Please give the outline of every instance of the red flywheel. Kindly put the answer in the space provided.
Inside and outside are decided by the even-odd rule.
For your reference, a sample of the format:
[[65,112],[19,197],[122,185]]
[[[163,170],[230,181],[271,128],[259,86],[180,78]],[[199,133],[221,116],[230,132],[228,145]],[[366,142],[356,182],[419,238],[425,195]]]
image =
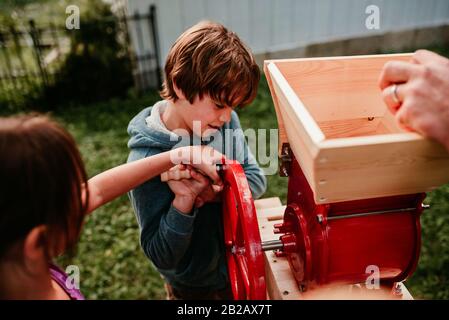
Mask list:
[[261,300],[266,299],[265,274],[264,261],[262,246],[254,203],[247,179],[242,167],[237,161],[228,161],[223,165],[222,178],[225,185],[223,193],[223,212],[224,234],[228,267],[228,272],[233,293],[234,299],[239,300]]

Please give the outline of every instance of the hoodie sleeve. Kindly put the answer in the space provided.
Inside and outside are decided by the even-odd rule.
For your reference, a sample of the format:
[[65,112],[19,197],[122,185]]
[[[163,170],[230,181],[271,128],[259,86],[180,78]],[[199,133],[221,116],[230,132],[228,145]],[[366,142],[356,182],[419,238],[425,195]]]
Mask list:
[[265,192],[267,187],[267,182],[263,170],[259,166],[246,141],[240,123],[237,113],[233,111],[231,120],[230,127],[233,131],[233,135],[235,138],[233,142],[233,154],[235,155],[235,159],[240,162],[244,170],[254,199],[260,198]]
[[[140,235],[141,245],[145,254],[154,264],[158,269],[171,269],[175,268],[186,252],[190,244],[196,212],[195,210],[191,215],[186,215],[180,212],[171,205],[174,195],[166,183],[162,183],[159,177],[155,177],[129,192],[129,197],[133,206],[140,228]],[[128,159],[129,162],[139,159],[138,151],[132,150]],[[145,158],[153,154],[146,153]]]

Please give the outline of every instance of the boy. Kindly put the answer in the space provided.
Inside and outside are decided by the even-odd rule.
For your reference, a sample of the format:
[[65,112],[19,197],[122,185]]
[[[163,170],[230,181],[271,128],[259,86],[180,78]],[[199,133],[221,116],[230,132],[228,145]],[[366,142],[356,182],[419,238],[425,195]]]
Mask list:
[[[245,141],[237,114],[232,110],[238,106],[244,106],[252,102],[256,95],[260,72],[251,53],[236,35],[218,23],[200,22],[183,33],[176,41],[169,52],[165,67],[165,80],[161,96],[164,100],[140,112],[129,124],[128,131],[131,137],[127,146],[131,149],[128,162],[133,161],[187,144],[206,144],[242,163],[254,198],[259,198],[266,190],[266,181],[263,172],[258,166]],[[223,234],[221,204],[216,202],[218,195],[208,182],[202,184],[190,179],[162,182],[158,176],[131,191],[129,195],[141,230],[141,244],[145,253],[165,279],[169,299],[228,299],[232,298],[228,279]],[[232,131],[232,138],[227,137]]]

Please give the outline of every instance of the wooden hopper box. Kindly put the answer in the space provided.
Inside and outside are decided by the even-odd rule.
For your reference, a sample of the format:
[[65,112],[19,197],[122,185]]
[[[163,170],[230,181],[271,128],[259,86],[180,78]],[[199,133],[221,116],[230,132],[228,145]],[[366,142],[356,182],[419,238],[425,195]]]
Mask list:
[[315,203],[321,204],[394,195],[409,194],[429,191],[449,181],[449,155],[445,149],[437,143],[414,133],[403,130],[397,125],[394,117],[388,110],[382,99],[381,92],[378,86],[378,79],[383,65],[390,60],[409,61],[411,54],[295,59],[265,61],[264,68],[275,105],[279,127],[280,144],[288,142],[314,193]]

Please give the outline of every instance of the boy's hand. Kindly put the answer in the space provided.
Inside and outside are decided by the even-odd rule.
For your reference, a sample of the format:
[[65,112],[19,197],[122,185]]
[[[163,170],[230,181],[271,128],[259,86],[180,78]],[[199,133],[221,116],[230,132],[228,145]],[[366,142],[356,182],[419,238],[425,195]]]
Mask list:
[[222,187],[209,184],[196,199],[195,202],[195,207],[199,208],[200,207],[209,202],[219,202],[221,198],[220,194],[223,189]]
[[[208,184],[206,188],[195,198],[194,206],[198,208],[202,206],[208,202],[220,202],[220,193],[222,190],[222,186],[212,185],[214,184]],[[192,177],[191,172],[196,170],[190,166],[180,164],[161,174],[161,181],[166,182],[172,180],[179,181],[185,179],[189,179]],[[179,187],[173,186],[179,190]]]
[[182,213],[189,214],[191,213],[193,206],[197,197],[210,183],[208,179],[199,173],[194,170],[190,170],[190,174],[192,178],[190,179],[183,179],[179,181],[173,180],[166,181],[170,188],[175,194],[175,198],[173,202],[173,206]]

